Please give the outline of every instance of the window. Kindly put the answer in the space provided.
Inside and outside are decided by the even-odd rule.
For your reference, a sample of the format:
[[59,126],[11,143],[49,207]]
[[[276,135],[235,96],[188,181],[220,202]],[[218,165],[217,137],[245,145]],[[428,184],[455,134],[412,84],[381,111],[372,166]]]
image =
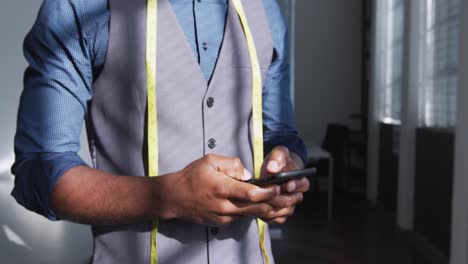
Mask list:
[[456,97],[458,82],[459,33],[459,18],[460,0],[425,0],[425,22],[423,36],[423,77],[419,92],[419,126],[438,127],[451,127],[455,126],[456,118]]
[[384,16],[378,19],[384,19],[383,23],[380,23],[384,39],[379,56],[382,56],[383,69],[383,80],[379,94],[380,118],[382,122],[398,124],[401,122],[401,99],[403,83],[403,73],[404,31],[404,26],[405,0],[387,0],[383,6]]

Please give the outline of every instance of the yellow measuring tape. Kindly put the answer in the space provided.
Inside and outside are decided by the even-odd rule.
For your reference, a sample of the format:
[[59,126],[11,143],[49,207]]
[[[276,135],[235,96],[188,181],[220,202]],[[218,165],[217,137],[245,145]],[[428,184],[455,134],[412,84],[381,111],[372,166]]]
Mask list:
[[[241,0],[233,0],[233,3],[238,14],[243,27],[248,47],[252,68],[252,108],[254,147],[254,174],[256,179],[260,178],[261,170],[264,158],[263,133],[262,99],[262,77],[256,48],[252,33],[248,24],[247,19]],[[265,264],[269,264],[269,259],[265,244],[265,237],[266,223],[257,218],[257,222],[259,234],[260,247],[264,258]]]
[[[148,115],[147,119],[148,153],[148,171],[150,176],[154,177],[158,175],[158,134],[156,96],[156,64],[157,42],[157,0],[147,0],[147,21],[146,44],[146,63],[147,79]],[[247,42],[252,68],[252,109],[254,145],[254,172],[255,178],[259,178],[264,157],[263,148],[263,128],[262,105],[262,80],[261,71],[256,48],[252,33],[248,24],[246,15],[241,0],[232,0],[237,13],[242,24]],[[151,246],[150,250],[151,264],[158,264],[157,247],[158,220],[154,220],[151,238]],[[259,219],[257,219],[259,234],[260,247],[264,258],[265,264],[269,264],[269,259],[265,245],[265,237],[266,223]]]
[[[156,86],[156,64],[157,42],[157,0],[148,0],[147,5],[146,53],[147,94],[147,135],[148,167],[148,172],[150,177],[155,177],[159,175],[158,168],[159,155],[157,113]],[[152,225],[150,253],[151,264],[158,264],[157,247],[158,219],[154,219]]]

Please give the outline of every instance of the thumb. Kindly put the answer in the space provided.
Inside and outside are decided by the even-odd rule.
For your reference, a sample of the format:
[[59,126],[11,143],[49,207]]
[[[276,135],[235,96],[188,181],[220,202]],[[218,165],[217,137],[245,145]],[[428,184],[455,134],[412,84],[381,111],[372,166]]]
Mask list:
[[280,146],[278,146],[271,151],[265,160],[262,170],[262,176],[268,176],[282,171],[286,165],[290,155],[289,151],[286,147]]
[[211,162],[210,162],[213,168],[231,178],[238,180],[248,180],[252,178],[252,175],[244,167],[241,160],[238,158],[231,157],[215,156],[210,156]]
[[278,173],[280,171],[280,167],[278,161],[274,160],[269,160],[266,165],[267,171],[271,173]]
[[241,180],[245,181],[249,180],[253,178],[251,173],[246,169],[244,167],[244,172],[242,177]]

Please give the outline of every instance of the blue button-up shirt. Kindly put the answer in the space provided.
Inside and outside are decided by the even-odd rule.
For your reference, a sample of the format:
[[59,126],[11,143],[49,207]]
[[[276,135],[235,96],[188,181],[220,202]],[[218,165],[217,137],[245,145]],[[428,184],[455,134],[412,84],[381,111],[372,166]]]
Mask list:
[[[110,14],[107,0],[44,0],[36,21],[24,42],[24,53],[29,65],[25,73],[24,88],[20,103],[15,141],[16,162],[11,170],[16,177],[12,194],[18,202],[27,208],[55,221],[56,217],[50,207],[49,198],[51,190],[66,171],[75,166],[86,165],[78,155],[80,135],[89,102],[93,95],[93,83],[98,77],[104,65],[108,43]],[[278,145],[285,145],[305,159],[305,148],[296,131],[289,90],[287,31],[283,17],[275,0],[263,0],[273,39],[274,57],[266,79],[263,94],[263,102],[265,154]],[[227,8],[227,0],[170,0],[173,9],[207,81],[211,78],[223,39]]]

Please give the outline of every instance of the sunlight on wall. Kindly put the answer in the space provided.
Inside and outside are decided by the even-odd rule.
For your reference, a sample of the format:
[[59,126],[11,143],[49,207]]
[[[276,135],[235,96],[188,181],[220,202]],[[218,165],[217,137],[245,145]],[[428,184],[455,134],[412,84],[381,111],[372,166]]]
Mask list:
[[10,169],[14,161],[14,155],[13,153],[5,157],[0,159],[0,177],[3,175],[9,175],[12,179],[12,175],[10,173]]
[[30,250],[32,249],[23,239],[10,228],[6,225],[3,225],[3,230],[7,239],[11,242],[19,246],[21,246],[26,248]]

